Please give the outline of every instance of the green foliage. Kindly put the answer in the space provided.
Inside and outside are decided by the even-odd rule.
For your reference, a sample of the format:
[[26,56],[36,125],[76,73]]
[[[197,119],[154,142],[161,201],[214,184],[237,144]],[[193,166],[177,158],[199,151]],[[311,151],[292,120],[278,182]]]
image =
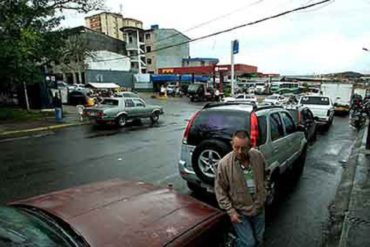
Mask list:
[[23,109],[18,108],[6,107],[0,107],[0,121],[12,122],[23,121],[29,121],[43,119],[43,118],[52,116],[55,114],[52,112],[45,112],[45,113],[37,111],[30,111],[30,112]]
[[102,0],[2,0],[0,3],[0,90],[5,89],[23,82],[30,83],[38,81],[42,78],[42,72],[45,65],[60,58],[62,54],[65,40],[69,34],[68,32],[58,29],[60,22],[63,18],[62,11],[66,9],[82,12],[86,12],[103,8]]

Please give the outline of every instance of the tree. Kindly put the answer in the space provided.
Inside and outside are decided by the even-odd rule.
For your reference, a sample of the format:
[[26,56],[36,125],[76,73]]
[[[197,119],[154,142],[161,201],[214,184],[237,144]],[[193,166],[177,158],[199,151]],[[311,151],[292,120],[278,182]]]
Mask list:
[[2,0],[0,3],[0,90],[4,90],[27,83],[27,84],[41,81],[43,77],[43,66],[61,57],[63,50],[64,43],[69,34],[65,31],[58,28],[60,21],[64,18],[63,14],[63,10],[73,10],[86,13],[92,10],[98,10],[103,8],[102,0]]
[[61,58],[59,61],[61,68],[62,72],[71,72],[74,76],[74,81],[76,82],[75,74],[78,73],[78,80],[81,84],[82,80],[82,73],[88,68],[85,62],[86,58],[93,58],[95,57],[93,52],[88,46],[86,38],[82,32],[78,34],[74,34],[68,37],[63,48],[61,52],[62,54]]

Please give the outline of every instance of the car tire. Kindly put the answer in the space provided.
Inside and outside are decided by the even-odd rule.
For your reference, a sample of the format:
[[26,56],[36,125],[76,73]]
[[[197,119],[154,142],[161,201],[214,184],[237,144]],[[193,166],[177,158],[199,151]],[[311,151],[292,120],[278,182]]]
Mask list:
[[154,123],[158,122],[159,120],[159,113],[157,112],[153,112],[150,117],[151,122]]
[[127,119],[126,115],[122,114],[123,115],[118,116],[116,120],[116,124],[120,127],[124,127],[127,123]]
[[231,150],[229,146],[223,142],[216,140],[209,140],[203,142],[195,148],[192,157],[192,165],[195,173],[203,182],[213,186],[214,184],[214,180],[218,162],[220,160]]

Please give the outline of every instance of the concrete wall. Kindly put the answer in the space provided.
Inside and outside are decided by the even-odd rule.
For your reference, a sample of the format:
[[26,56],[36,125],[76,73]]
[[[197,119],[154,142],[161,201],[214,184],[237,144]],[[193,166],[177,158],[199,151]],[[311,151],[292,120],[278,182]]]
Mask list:
[[124,55],[128,54],[125,48],[126,44],[124,41],[118,39],[112,38],[103,34],[89,30],[88,29],[84,32],[80,34],[86,40],[88,48],[96,51],[99,50],[106,50]]
[[[183,45],[170,48],[160,51],[156,52],[157,61],[156,66],[158,70],[158,68],[173,67],[182,67],[182,59],[189,57],[189,44],[185,44]],[[156,38],[156,48],[157,50],[168,46],[181,43],[189,40],[188,38],[181,34],[175,29],[159,29],[155,30]],[[171,38],[167,37],[171,36]]]
[[[152,59],[152,65],[148,67],[147,71],[153,71],[158,74],[158,68],[175,67],[182,67],[182,58],[189,58],[189,44],[183,44],[185,45],[178,46],[160,51],[151,53],[145,57]],[[151,50],[154,51],[165,47],[184,42],[190,39],[174,29],[156,29],[149,32],[152,36],[150,40],[145,40],[146,46],[151,46]]]
[[107,51],[95,51],[94,53],[94,57],[92,58],[87,58],[85,62],[87,64],[87,68],[93,70],[105,70],[126,71],[130,71],[130,58],[126,56],[119,54]]
[[122,71],[117,71],[97,70],[87,70],[86,73],[86,79],[87,83],[94,82],[112,82],[118,84],[123,87],[129,88],[133,88],[134,86],[134,81],[133,77],[134,77],[132,72]]

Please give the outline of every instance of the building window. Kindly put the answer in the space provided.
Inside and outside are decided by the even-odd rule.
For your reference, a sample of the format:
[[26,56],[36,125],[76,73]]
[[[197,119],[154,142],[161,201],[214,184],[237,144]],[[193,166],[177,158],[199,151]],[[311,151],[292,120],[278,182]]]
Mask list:
[[151,65],[152,63],[152,59],[151,58],[147,58],[147,64]]
[[133,39],[130,35],[129,38],[129,43],[133,43]]
[[150,38],[150,33],[149,33],[145,34],[146,41],[147,39],[148,41],[151,37]]
[[151,52],[151,46],[147,46],[146,48],[146,52]]

